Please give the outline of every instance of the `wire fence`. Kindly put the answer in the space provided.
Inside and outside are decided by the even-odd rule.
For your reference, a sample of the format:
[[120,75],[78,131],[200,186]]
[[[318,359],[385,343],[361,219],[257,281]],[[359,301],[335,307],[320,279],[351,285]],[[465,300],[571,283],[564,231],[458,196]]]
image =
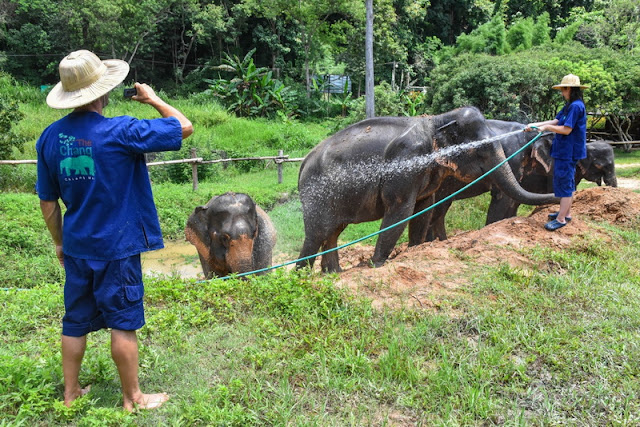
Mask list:
[[[277,177],[278,183],[283,183],[283,174],[282,165],[287,162],[301,162],[305,158],[292,158],[284,154],[283,150],[279,150],[278,155],[274,156],[261,156],[237,158],[226,158],[211,160],[205,160],[201,157],[197,157],[197,148],[192,148],[190,153],[191,157],[187,158],[163,161],[154,161],[146,163],[148,167],[168,165],[179,164],[191,164],[192,170],[192,182],[194,192],[198,187],[198,165],[205,165],[221,163],[221,164],[239,161],[273,161],[277,167]],[[38,160],[0,160],[0,165],[36,165]]]
[[[424,209],[412,215],[389,226],[345,244],[304,257],[268,267],[243,273],[236,273],[222,277],[218,277],[197,281],[196,283],[200,284],[214,280],[226,280],[232,278],[244,277],[280,268],[295,263],[297,263],[330,253],[375,236],[409,221],[414,218],[423,214],[461,193],[482,180],[494,172],[532,144],[543,134],[540,131],[536,136],[520,148],[482,175],[455,192]],[[166,164],[185,163],[193,163],[193,167],[197,167],[197,164],[239,160],[272,160],[279,165],[279,182],[281,182],[281,164],[287,161],[291,162],[304,160],[300,158],[291,159],[283,154],[283,150],[279,150],[279,156],[274,156],[232,159],[224,159],[205,161],[200,158],[196,157],[196,149],[191,149],[192,158],[158,162],[147,163],[147,165],[153,166]],[[36,160],[25,160],[23,161],[10,161],[21,163],[9,163],[12,164],[37,164]],[[500,138],[522,131],[518,130],[501,135]],[[194,180],[194,189],[197,189],[197,180]],[[0,288],[0,290],[9,290],[9,288]],[[1,164],[9,161],[0,161]]]

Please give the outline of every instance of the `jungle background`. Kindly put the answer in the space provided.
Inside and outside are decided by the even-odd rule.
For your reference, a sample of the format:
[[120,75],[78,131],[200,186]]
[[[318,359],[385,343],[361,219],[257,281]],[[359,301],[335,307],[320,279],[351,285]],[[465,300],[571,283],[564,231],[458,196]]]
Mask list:
[[[59,340],[64,278],[37,203],[34,165],[0,166],[0,425],[537,425],[637,425],[640,421],[640,262],[640,195],[629,189],[594,188],[594,184],[580,184],[572,225],[554,236],[541,229],[550,208],[521,207],[520,216],[484,227],[488,195],[455,202],[446,220],[451,240],[406,248],[406,233],[388,263],[379,270],[367,266],[375,239],[341,251],[343,275],[323,275],[317,271],[280,269],[266,276],[206,282],[184,278],[175,271],[145,276],[146,325],[140,332],[140,376],[144,390],[170,392],[171,400],[162,409],[130,415],[122,411],[117,373],[110,357],[107,331],[91,335],[80,380],[93,390],[70,408],[63,407]],[[364,1],[96,1],[0,0],[0,159],[35,159],[35,141],[48,124],[68,113],[46,107],[46,92],[57,80],[57,63],[68,52],[82,48],[129,61],[133,70],[126,83],[148,82],[192,120],[196,131],[179,152],[158,154],[158,161],[189,157],[192,147],[205,159],[284,154],[300,158],[328,135],[364,117]],[[571,71],[592,87],[585,92],[592,130],[608,131],[621,141],[638,140],[634,122],[640,108],[640,6],[635,1],[490,1],[486,0],[374,1],[376,115],[434,114],[464,105],[476,105],[490,118],[525,121],[551,118],[563,102],[550,87]],[[305,236],[297,190],[298,163],[284,164],[283,182],[278,184],[274,163],[245,161],[227,165],[199,165],[200,188],[193,192],[189,165],[171,165],[149,168],[166,245],[184,242],[184,223],[194,207],[225,191],[246,192],[268,211],[278,230],[277,261],[295,259]],[[640,172],[640,150],[615,150],[618,177],[637,182]],[[113,93],[105,115],[158,116],[146,106],[123,99],[120,90]],[[380,221],[349,226],[341,236],[341,244],[378,230]],[[351,86],[328,90],[326,75],[350,76]],[[197,254],[181,254],[178,264],[198,266]]]

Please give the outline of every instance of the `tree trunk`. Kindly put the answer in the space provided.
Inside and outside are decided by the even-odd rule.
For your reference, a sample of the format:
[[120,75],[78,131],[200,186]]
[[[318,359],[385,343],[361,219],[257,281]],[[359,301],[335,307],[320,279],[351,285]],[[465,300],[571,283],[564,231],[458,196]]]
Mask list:
[[371,118],[375,117],[374,83],[373,52],[373,22],[374,18],[373,9],[373,0],[366,0],[366,23],[365,46],[365,60],[366,64],[365,81],[366,111],[366,117]]
[[[631,125],[631,121],[627,115],[620,114],[622,115],[611,114],[609,117],[611,123],[614,129],[618,134],[620,141],[631,141],[632,139],[628,131]],[[631,151],[631,144],[623,144],[623,150],[626,154]]]

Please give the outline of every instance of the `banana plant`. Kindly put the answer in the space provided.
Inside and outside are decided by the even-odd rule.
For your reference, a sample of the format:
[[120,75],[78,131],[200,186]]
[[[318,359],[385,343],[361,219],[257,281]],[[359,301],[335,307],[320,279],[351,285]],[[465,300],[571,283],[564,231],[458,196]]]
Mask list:
[[230,112],[242,117],[272,117],[279,111],[287,112],[286,100],[284,96],[287,90],[284,84],[273,78],[271,71],[264,67],[256,67],[252,57],[255,52],[254,48],[241,59],[237,56],[227,55],[222,64],[213,68],[219,71],[230,72],[235,75],[230,79],[205,79],[210,85],[211,92],[220,99]]

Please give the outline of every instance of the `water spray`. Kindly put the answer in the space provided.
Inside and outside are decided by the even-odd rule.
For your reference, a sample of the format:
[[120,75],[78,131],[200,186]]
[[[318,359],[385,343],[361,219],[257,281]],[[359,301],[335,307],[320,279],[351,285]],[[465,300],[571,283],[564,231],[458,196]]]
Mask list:
[[[218,278],[214,278],[206,280],[197,281],[198,284],[216,280],[226,280],[232,278],[238,278],[260,273],[284,267],[288,265],[320,256],[352,245],[376,236],[384,232],[407,222],[414,218],[423,214],[458,195],[494,172],[511,159],[523,151],[541,137],[542,133],[537,126],[530,126],[530,128],[538,130],[538,134],[523,146],[498,164],[475,180],[448,196],[426,208],[396,223],[365,236],[331,249],[301,258],[261,269],[243,273],[238,273]],[[524,131],[525,130],[516,130],[504,134],[469,143],[467,144],[483,144],[489,142],[498,140]],[[435,154],[442,154],[442,150],[438,150]],[[453,146],[452,149],[457,146]]]
[[[269,267],[243,273],[238,273],[222,277],[198,281],[196,283],[204,283],[216,280],[225,280],[233,278],[239,278],[272,270],[320,256],[352,245],[376,236],[382,233],[407,222],[414,218],[423,214],[458,195],[494,172],[504,164],[524,150],[542,136],[542,132],[537,126],[530,126],[530,128],[538,130],[538,134],[526,144],[490,170],[475,180],[450,195],[426,208],[396,223],[370,234],[331,249],[308,256]],[[477,141],[466,144],[482,144],[501,139],[525,131],[523,130],[518,130]],[[0,290],[6,291],[15,290],[30,290],[19,288],[0,288]],[[442,150],[439,150],[431,155],[442,154]],[[460,146],[452,146],[451,149],[453,149]]]

